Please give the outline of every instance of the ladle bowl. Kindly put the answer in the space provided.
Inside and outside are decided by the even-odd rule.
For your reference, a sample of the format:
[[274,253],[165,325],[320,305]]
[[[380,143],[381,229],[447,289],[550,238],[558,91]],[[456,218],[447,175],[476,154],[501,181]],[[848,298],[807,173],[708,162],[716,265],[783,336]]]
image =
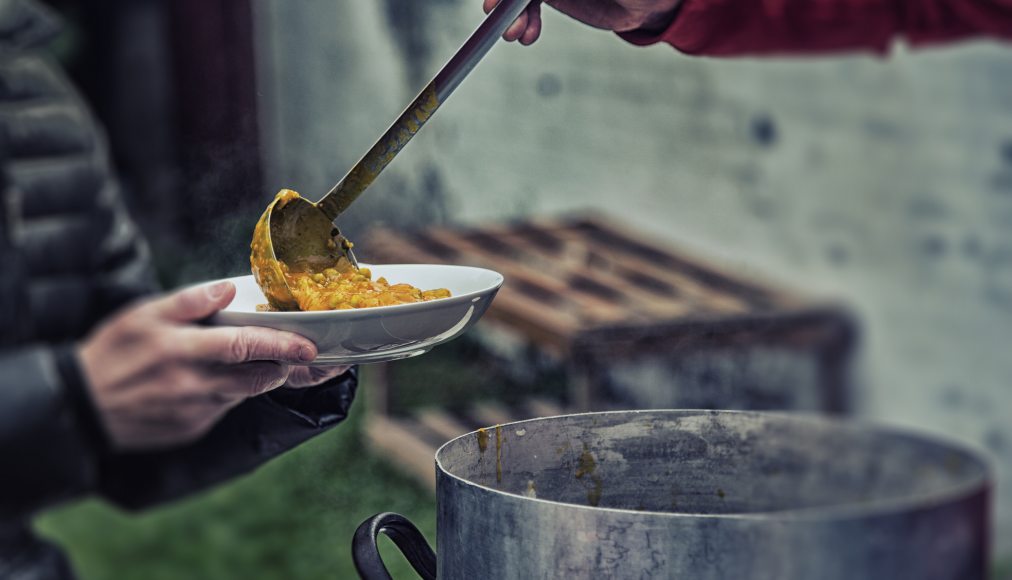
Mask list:
[[272,307],[281,311],[298,310],[299,306],[286,281],[283,263],[287,265],[299,264],[322,267],[333,267],[344,259],[351,267],[359,267],[351,249],[352,245],[319,207],[290,190],[282,190],[268,206],[256,224],[251,247],[251,269],[254,277]]

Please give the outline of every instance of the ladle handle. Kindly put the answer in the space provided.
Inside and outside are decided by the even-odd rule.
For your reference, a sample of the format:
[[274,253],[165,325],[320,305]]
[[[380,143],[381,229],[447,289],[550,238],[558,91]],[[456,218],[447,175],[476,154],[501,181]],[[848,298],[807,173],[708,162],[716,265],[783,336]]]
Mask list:
[[333,221],[361,195],[453,92],[532,0],[502,0],[434,78],[366,154],[337,185],[332,188],[316,205]]
[[401,515],[387,512],[378,514],[364,521],[356,530],[353,540],[353,561],[361,579],[368,580],[392,580],[382,560],[377,541],[380,533],[385,533],[398,547],[416,572],[425,580],[436,580],[436,556],[422,534],[411,522]]

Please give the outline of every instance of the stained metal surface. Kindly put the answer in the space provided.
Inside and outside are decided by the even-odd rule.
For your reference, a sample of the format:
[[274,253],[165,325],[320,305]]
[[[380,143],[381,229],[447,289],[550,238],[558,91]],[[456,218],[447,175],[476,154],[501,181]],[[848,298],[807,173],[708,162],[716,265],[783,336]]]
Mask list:
[[985,577],[988,562],[990,473],[985,462],[964,449],[914,435],[808,416],[704,411],[648,411],[574,415],[515,423],[454,439],[437,452],[439,578],[539,578],[584,577],[728,579],[969,579]]

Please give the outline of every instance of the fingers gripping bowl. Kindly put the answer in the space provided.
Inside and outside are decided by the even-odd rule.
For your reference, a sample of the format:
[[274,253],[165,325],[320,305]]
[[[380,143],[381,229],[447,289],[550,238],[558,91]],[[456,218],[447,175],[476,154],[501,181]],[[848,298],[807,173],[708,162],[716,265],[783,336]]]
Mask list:
[[444,288],[449,290],[450,297],[422,302],[343,310],[270,312],[258,310],[267,300],[253,276],[231,278],[237,289],[236,297],[230,305],[212,319],[214,324],[234,326],[260,326],[295,332],[313,341],[320,352],[313,365],[333,365],[392,361],[423,354],[435,346],[459,336],[474,324],[485,313],[503,282],[503,276],[493,271],[474,267],[439,265],[364,265],[370,269],[374,277],[382,277],[422,288]]

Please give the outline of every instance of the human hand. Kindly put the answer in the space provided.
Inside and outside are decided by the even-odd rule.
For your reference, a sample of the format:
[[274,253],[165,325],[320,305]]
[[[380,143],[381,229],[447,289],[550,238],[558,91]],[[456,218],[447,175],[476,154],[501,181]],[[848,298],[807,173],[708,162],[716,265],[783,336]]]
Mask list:
[[290,371],[289,363],[306,363],[315,359],[318,351],[312,342],[296,334],[258,327],[202,327],[194,323],[210,316],[230,303],[236,291],[233,284],[226,282],[208,286],[186,289],[142,303],[112,317],[98,328],[79,348],[79,360],[100,418],[114,446],[119,449],[146,449],[176,445],[196,440],[205,433],[230,409],[244,400],[289,383],[296,387],[313,385],[342,369]]
[[[558,10],[584,23],[594,27],[619,32],[643,29],[664,29],[671,21],[682,0],[545,0],[544,2]],[[541,8],[542,0],[534,0],[530,5],[502,36],[506,41],[517,41],[528,46],[538,39],[542,29]],[[499,4],[499,0],[483,0],[483,8],[487,14]]]

